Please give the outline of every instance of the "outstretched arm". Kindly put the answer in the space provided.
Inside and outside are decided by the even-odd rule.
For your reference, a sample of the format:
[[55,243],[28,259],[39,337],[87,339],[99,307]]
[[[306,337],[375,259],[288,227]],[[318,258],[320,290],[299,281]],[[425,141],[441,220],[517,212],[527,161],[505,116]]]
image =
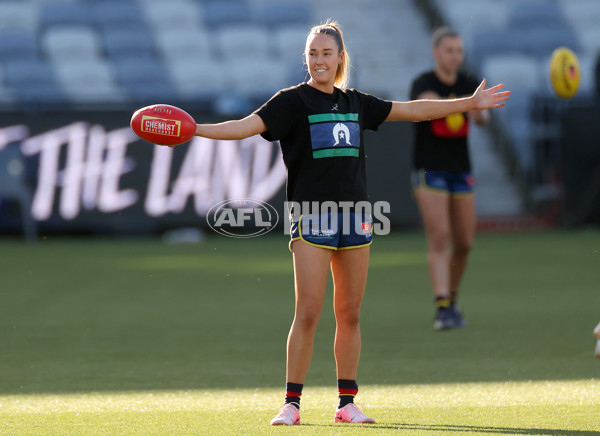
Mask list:
[[235,120],[214,124],[197,124],[195,135],[212,139],[227,140],[235,140],[242,139],[265,132],[268,129],[258,114],[252,114],[240,120]]
[[510,97],[510,91],[499,91],[505,86],[501,84],[485,89],[486,81],[484,78],[481,83],[473,95],[469,97],[445,100],[415,100],[407,102],[393,102],[391,111],[385,121],[422,121],[442,118],[452,114],[467,112],[474,110],[482,110],[502,107]]

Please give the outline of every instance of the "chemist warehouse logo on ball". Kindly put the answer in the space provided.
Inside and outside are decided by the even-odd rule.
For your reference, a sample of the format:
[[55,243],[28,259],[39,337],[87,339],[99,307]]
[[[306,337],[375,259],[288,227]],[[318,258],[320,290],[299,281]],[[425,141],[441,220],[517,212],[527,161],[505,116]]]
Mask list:
[[214,231],[222,235],[235,238],[251,238],[261,236],[267,234],[275,228],[279,221],[279,217],[275,208],[271,205],[265,202],[251,199],[233,199],[220,202],[211,207],[207,215],[207,223]]

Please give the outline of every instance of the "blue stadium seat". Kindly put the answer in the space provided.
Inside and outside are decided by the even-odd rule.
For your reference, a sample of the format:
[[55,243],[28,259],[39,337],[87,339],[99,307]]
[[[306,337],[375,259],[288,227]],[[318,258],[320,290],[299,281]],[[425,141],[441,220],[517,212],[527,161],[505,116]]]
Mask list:
[[33,4],[24,2],[2,2],[0,5],[0,29],[20,29],[33,31],[36,29],[38,22],[38,6]]
[[266,25],[270,27],[275,27],[291,25],[303,25],[308,26],[311,22],[312,18],[309,6],[304,2],[290,3],[292,2],[270,2],[263,5],[255,11],[255,21]]
[[477,71],[486,57],[512,53],[522,53],[524,50],[524,35],[514,31],[505,29],[495,29],[477,33],[473,38],[473,42],[471,50],[468,54],[468,60]]
[[54,77],[53,72],[49,65],[37,59],[12,61],[3,65],[3,71],[4,81],[7,87],[13,89],[16,95],[22,100],[52,102],[64,100],[64,96],[57,84]]
[[185,100],[191,100],[209,103],[214,100],[217,96],[227,90],[227,85],[224,73],[224,67],[220,61],[216,60],[204,61],[201,59],[191,57],[181,59],[177,62],[170,62],[166,65],[173,83],[177,90],[180,97]]
[[204,21],[203,16],[203,7],[200,3],[184,0],[171,0],[167,2],[157,1],[148,2],[142,6],[143,13],[149,26],[156,30],[185,29],[193,30],[203,26]]
[[251,22],[252,18],[252,12],[250,6],[243,0],[227,0],[223,1],[219,0],[210,0],[204,3],[204,16],[205,24],[210,27],[219,27],[225,25]]
[[68,98],[73,101],[118,101],[123,99],[122,92],[116,85],[115,72],[111,62],[103,59],[83,59],[71,58],[53,64],[55,76],[63,91]]
[[511,95],[511,101],[503,110],[493,113],[500,118],[504,129],[512,140],[513,151],[518,162],[521,168],[528,170],[532,169],[534,164],[533,147],[531,141],[532,134],[531,113],[531,96],[529,92],[519,92]]
[[155,59],[150,58],[144,59],[138,59],[124,58],[115,60],[115,67],[118,82],[128,93],[131,99],[138,101],[151,101],[149,100],[162,101],[171,100],[176,97],[176,93],[168,79],[168,75],[162,63]]
[[274,44],[274,48],[277,55],[285,61],[291,63],[299,62],[303,60],[306,38],[309,30],[308,26],[300,25],[294,26],[286,26],[279,29],[275,32],[271,38]]
[[114,59],[126,58],[137,59],[155,58],[155,49],[153,41],[152,33],[146,29],[142,28],[127,28],[107,30],[102,34],[105,50],[109,58]]
[[538,58],[542,58],[550,55],[556,47],[563,46],[568,47],[574,51],[579,52],[581,48],[579,41],[574,32],[567,28],[555,27],[550,27],[546,28],[539,28],[533,29],[528,32],[528,37],[523,40],[525,51]]
[[54,2],[41,5],[39,21],[41,30],[51,26],[64,25],[92,25],[94,22],[90,9],[84,5],[79,3],[59,2]]
[[38,43],[36,34],[25,30],[14,30],[14,31],[0,32],[0,61],[5,62],[22,59],[37,59],[39,55]]
[[97,27],[102,31],[116,30],[135,27],[145,27],[146,25],[142,12],[135,2],[108,0],[107,1],[95,2],[88,6]]
[[515,2],[512,8],[509,12],[508,21],[508,27],[512,29],[521,30],[527,30],[538,27],[561,28],[567,27],[566,19],[558,3],[552,1],[536,0],[538,1],[519,2]]
[[189,58],[196,60],[210,59],[213,42],[211,41],[212,37],[208,32],[199,29],[181,28],[174,27],[169,29],[165,28],[155,31],[154,35],[156,39],[157,50],[163,59],[169,62],[179,62],[184,61]]
[[505,54],[501,55],[487,56],[482,65],[482,76],[485,77],[490,84],[503,83],[505,87],[515,93],[528,92],[539,87],[542,82],[538,63],[533,56],[526,54]]
[[[231,87],[230,90],[248,98],[264,102],[273,95],[276,91],[297,84],[290,81],[289,72],[289,65],[271,58],[257,59],[253,62],[249,60],[240,58],[231,58],[225,61],[226,65],[225,70],[227,80]],[[268,65],[267,69],[264,65]]]
[[215,34],[216,47],[224,58],[252,58],[258,56],[267,56],[271,51],[269,40],[272,35],[264,26],[252,24],[238,24],[234,25],[223,26],[214,32]]
[[89,26],[54,26],[47,29],[41,36],[41,44],[43,53],[46,57],[55,61],[65,59],[87,59],[96,58],[102,56],[102,43],[98,34],[95,29]]

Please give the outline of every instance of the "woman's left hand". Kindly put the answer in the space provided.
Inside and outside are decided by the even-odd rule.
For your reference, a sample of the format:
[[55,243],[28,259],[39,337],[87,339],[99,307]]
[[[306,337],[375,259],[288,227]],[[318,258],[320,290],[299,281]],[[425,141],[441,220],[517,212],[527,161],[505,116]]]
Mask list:
[[502,83],[485,90],[486,82],[484,78],[473,95],[474,109],[481,110],[494,108],[498,108],[504,106],[506,101],[509,100],[511,92],[509,91],[500,91],[504,86]]

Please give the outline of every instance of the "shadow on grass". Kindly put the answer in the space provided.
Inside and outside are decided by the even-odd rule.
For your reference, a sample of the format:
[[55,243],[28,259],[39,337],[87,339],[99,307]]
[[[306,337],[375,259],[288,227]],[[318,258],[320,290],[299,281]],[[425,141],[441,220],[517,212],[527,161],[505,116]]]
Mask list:
[[[467,433],[472,432],[496,434],[527,435],[546,435],[551,436],[555,435],[566,436],[574,436],[599,435],[597,431],[574,430],[556,429],[524,428],[497,427],[489,426],[448,425],[440,424],[424,424],[402,423],[391,423],[387,424],[367,424],[363,427],[373,429],[405,431],[409,430],[430,431],[444,431],[454,433]],[[339,427],[345,424],[303,424],[303,426],[326,427]]]

